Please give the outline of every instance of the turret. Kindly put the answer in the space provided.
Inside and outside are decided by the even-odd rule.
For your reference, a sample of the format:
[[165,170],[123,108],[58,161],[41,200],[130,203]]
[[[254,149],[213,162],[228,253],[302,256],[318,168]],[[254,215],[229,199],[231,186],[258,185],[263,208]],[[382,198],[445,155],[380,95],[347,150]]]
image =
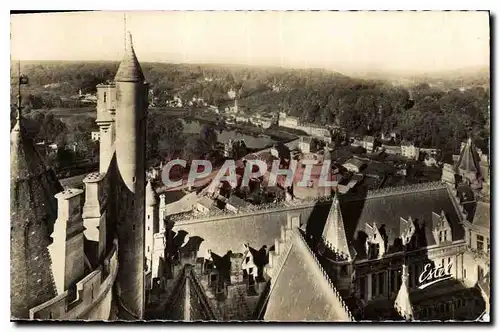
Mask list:
[[86,197],[82,215],[84,222],[85,229],[84,233],[85,237],[85,252],[88,259],[93,267],[97,267],[100,263],[105,254],[107,229],[106,225],[107,213],[107,194],[104,187],[105,183],[105,174],[101,173],[90,173],[82,180],[85,184],[85,197]]
[[159,233],[159,204],[157,195],[154,190],[151,181],[148,181],[146,188],[146,197],[145,222],[146,226],[145,235],[145,250],[147,271],[151,271],[151,264],[153,252],[154,240],[154,234]]
[[52,234],[53,243],[49,245],[49,250],[52,261],[52,270],[58,295],[62,293],[72,286],[84,276],[84,229],[81,211],[81,196],[84,190],[76,189],[69,189],[55,195],[58,201],[58,216],[54,226],[54,230]]
[[127,49],[123,60],[120,65],[115,78],[116,96],[116,136],[115,145],[117,169],[117,221],[116,226],[119,243],[123,243],[119,255],[119,264],[120,268],[117,278],[117,301],[122,318],[127,319],[142,319],[144,312],[144,272],[145,190],[145,126],[148,103],[148,86],[144,81],[144,77],[133,47],[131,35],[129,33]]

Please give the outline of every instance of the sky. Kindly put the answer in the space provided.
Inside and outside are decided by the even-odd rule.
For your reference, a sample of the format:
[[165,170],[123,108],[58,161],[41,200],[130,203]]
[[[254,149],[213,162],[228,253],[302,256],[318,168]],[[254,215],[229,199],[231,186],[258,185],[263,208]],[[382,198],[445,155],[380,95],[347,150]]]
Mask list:
[[170,11],[148,12],[108,12],[29,14],[11,16],[11,60],[120,60],[124,51],[124,37],[126,29],[132,33],[135,51],[140,61],[149,62],[241,64],[307,68],[325,68],[345,73],[354,72],[414,72],[425,73],[454,70],[464,68],[487,67],[489,63],[489,17],[487,12],[293,12],[266,11],[246,12],[179,12]]

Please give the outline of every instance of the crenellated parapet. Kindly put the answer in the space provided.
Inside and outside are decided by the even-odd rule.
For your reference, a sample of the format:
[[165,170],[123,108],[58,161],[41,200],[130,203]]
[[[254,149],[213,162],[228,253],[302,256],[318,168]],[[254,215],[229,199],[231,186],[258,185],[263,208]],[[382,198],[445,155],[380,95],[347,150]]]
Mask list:
[[369,190],[367,191],[366,198],[382,197],[390,195],[394,195],[408,193],[413,192],[426,191],[432,189],[438,189],[446,187],[444,183],[440,181],[436,181],[432,182],[427,182],[415,184],[401,186],[380,188],[381,189]]
[[320,196],[322,197],[317,197],[299,200],[286,201],[256,205],[251,205],[240,208],[237,214],[224,210],[212,210],[204,214],[197,213],[196,216],[192,213],[188,213],[173,215],[169,216],[173,222],[192,221],[198,219],[207,219],[221,217],[229,217],[249,215],[261,213],[267,213],[271,211],[278,211],[291,210],[295,208],[311,207],[320,204],[329,204],[333,201],[331,196]]
[[105,309],[110,308],[111,296],[111,290],[117,275],[118,269],[118,241],[115,239],[112,249],[104,259],[103,264],[75,284],[74,288],[67,290],[50,300],[40,305],[30,309],[30,319],[48,319],[63,320],[86,319],[89,312],[98,312],[102,315],[91,315],[92,319],[101,320],[105,320],[109,318],[110,310]]
[[271,278],[271,280],[275,280],[279,272],[282,268],[287,256],[290,251],[292,245],[292,241],[290,239],[294,231],[299,229],[300,225],[300,218],[289,217],[286,225],[281,225],[281,230],[280,237],[275,239],[274,250],[269,252],[269,261],[266,267],[266,272]]

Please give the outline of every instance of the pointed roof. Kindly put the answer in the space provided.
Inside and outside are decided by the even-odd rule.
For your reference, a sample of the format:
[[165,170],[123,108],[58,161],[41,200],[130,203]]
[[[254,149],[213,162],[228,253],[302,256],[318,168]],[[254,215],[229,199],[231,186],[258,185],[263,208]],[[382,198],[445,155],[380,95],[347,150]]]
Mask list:
[[115,82],[144,82],[145,78],[140,65],[138,61],[134,50],[132,41],[132,37],[129,32],[127,35],[127,45],[124,57],[120,65],[115,77]]
[[294,229],[290,240],[290,249],[283,252],[284,260],[279,269],[274,274],[275,279],[272,284],[263,320],[268,321],[329,321],[354,321],[349,309],[320,264],[316,256],[311,250],[298,229]]
[[26,120],[18,113],[18,120],[11,133],[11,204],[10,208],[11,214],[11,316],[17,318],[29,318],[29,309],[47,301],[57,295],[51,269],[51,259],[47,247],[51,242],[50,236],[57,216],[57,201],[54,195],[63,189],[53,170],[44,165],[43,159],[35,148],[32,134],[24,125]]
[[333,196],[333,200],[326,222],[323,232],[322,237],[325,243],[334,250],[348,256],[347,260],[352,260],[346,234],[344,227],[344,223],[338,197],[340,195],[337,193]]
[[458,169],[469,172],[480,173],[480,159],[476,148],[473,143],[471,138],[469,138],[466,143],[461,152],[457,165]]
[[146,194],[145,192],[146,204],[148,206],[154,206],[158,204],[158,197],[156,193],[153,188],[151,181],[148,181],[146,187]]
[[410,298],[408,284],[408,267],[403,263],[402,270],[402,277],[401,275],[402,281],[401,286],[397,295],[394,305],[395,308],[401,316],[408,320],[413,320],[414,318],[413,307]]

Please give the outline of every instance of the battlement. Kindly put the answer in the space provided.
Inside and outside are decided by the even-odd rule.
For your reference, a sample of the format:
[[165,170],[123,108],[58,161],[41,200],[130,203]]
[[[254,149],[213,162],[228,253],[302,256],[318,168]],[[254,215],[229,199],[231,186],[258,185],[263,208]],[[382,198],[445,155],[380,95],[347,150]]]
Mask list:
[[435,189],[439,189],[446,188],[446,184],[440,181],[433,182],[427,182],[415,184],[401,186],[381,188],[382,189],[368,190],[367,193],[366,198],[371,198],[387,196],[392,195],[396,195],[413,192],[425,191]]
[[80,319],[84,319],[86,314],[95,307],[99,305],[111,289],[116,277],[118,270],[118,241],[115,240],[112,249],[104,260],[102,265],[76,283],[75,288],[71,290],[67,290],[54,298],[40,305],[30,309],[30,319],[57,319],[61,320]]
[[93,172],[93,173],[88,174],[83,180],[84,183],[93,183],[102,181],[105,178],[106,174],[106,173]]
[[67,200],[80,194],[83,193],[83,190],[74,188],[70,188],[70,189],[65,190],[56,194],[55,197],[57,199],[63,199]]
[[310,197],[299,200],[286,201],[257,205],[250,205],[240,208],[236,214],[232,212],[224,210],[212,210],[204,214],[196,213],[198,214],[189,213],[179,214],[170,216],[170,219],[178,224],[187,224],[208,221],[215,218],[233,218],[236,216],[241,216],[252,215],[262,213],[268,213],[272,211],[289,210],[297,209],[305,207],[311,207],[317,204],[326,204],[332,201],[332,196],[321,196],[319,197]]

